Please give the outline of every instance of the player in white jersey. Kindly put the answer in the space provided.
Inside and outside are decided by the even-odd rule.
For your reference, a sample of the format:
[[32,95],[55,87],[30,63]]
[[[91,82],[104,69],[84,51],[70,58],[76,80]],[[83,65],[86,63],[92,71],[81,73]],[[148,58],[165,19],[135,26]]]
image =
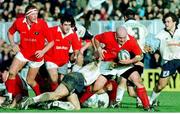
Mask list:
[[146,38],[148,34],[148,30],[147,29],[143,24],[136,20],[135,20],[134,16],[135,18],[135,12],[133,10],[129,9],[126,10],[128,11],[126,11],[124,16],[125,22],[123,25],[127,30],[129,32],[127,33],[133,36],[137,39],[139,45],[143,52],[145,51],[143,51],[145,43],[145,38]]
[[161,91],[165,88],[168,83],[169,79],[171,75],[176,73],[176,71],[177,69],[179,73],[180,71],[180,52],[179,54],[180,46],[180,28],[178,28],[179,20],[177,16],[173,13],[170,12],[170,13],[165,14],[163,18],[163,22],[165,26],[165,28],[156,35],[156,38],[159,39],[160,42],[159,47],[160,53],[164,62],[160,76],[158,82],[155,86],[152,93],[150,100],[150,104],[153,105],[153,104],[156,100],[158,96],[159,96]]
[[21,108],[26,109],[27,109],[29,105],[36,103],[41,102],[52,100],[56,100],[60,99],[64,97],[67,97],[67,100],[73,104],[76,110],[78,110],[81,108],[80,105],[79,100],[77,94],[81,93],[84,87],[90,85],[96,80],[100,77],[100,66],[101,62],[92,62],[83,67],[77,72],[67,73],[69,74],[65,75],[60,84],[54,92],[47,92],[32,98],[28,98],[28,99],[21,103]]

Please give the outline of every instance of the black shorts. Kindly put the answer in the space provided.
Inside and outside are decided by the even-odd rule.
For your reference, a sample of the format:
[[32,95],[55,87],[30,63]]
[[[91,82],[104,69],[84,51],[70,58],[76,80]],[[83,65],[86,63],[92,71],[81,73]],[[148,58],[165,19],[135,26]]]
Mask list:
[[140,77],[143,72],[143,67],[139,65],[133,65],[135,66],[129,69],[121,75],[123,77],[127,79],[128,79],[129,76],[135,71],[137,71],[140,75]]
[[62,82],[61,83],[65,85],[68,89],[70,93],[70,94],[75,93],[79,94],[80,93],[83,91],[84,86],[84,82],[85,80],[82,74],[77,72],[74,72],[66,74],[62,80]]
[[162,66],[162,71],[160,75],[161,78],[165,78],[171,76],[171,75],[176,73],[176,69],[179,73],[180,71],[180,59],[176,59],[169,61]]

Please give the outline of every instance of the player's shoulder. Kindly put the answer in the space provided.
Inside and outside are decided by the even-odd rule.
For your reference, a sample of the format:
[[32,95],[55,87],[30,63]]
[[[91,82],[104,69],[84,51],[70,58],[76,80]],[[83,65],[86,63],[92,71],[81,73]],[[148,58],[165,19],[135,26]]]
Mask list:
[[135,41],[136,41],[135,37],[129,34],[128,35],[129,40],[134,42]]
[[108,35],[112,35],[116,33],[112,31],[108,31],[103,33],[103,34]]
[[84,30],[85,32],[86,28],[80,24],[76,23],[76,26],[77,30]]
[[124,25],[125,26],[133,26],[131,27],[135,26],[133,27],[143,28],[146,26],[144,25],[139,21],[135,20],[129,20],[125,22]]
[[159,32],[158,33],[155,37],[160,39],[164,39],[165,36],[166,38],[169,34],[169,32],[164,29]]
[[17,18],[15,21],[15,22],[19,22],[20,23],[21,22],[22,24],[25,20],[25,18],[23,17],[19,17],[21,18]]
[[37,20],[39,24],[47,24],[47,22],[41,18],[38,18]]
[[57,30],[58,32],[58,26],[53,26],[48,28],[51,30]]

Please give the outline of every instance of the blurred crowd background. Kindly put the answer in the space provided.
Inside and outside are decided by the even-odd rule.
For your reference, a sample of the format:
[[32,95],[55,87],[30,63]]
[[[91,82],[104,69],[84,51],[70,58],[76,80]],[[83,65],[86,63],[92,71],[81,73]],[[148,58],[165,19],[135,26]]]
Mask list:
[[[30,3],[34,4],[39,10],[39,17],[42,18],[48,22],[50,22],[59,21],[61,15],[73,15],[77,21],[79,21],[85,23],[89,23],[93,21],[107,21],[112,20],[119,21],[123,20],[123,14],[126,9],[129,8],[133,9],[136,13],[136,19],[139,20],[145,20],[162,19],[163,15],[168,12],[170,11],[175,13],[179,18],[180,16],[180,0],[0,0],[0,22],[11,22],[17,18],[20,17],[24,17],[25,7]],[[9,46],[4,40],[0,38],[0,65],[6,64],[10,64],[14,55],[11,50]],[[151,57],[147,59],[152,59],[154,67],[149,66],[146,68],[154,68],[159,67],[160,63],[160,55],[158,54],[154,54],[147,57]]]
[[[5,21],[3,22],[12,21],[18,17],[24,16],[25,8],[29,3],[33,3],[39,10],[39,16],[47,21],[57,21],[62,14],[72,15],[76,17],[77,16],[83,12],[83,14],[78,20],[86,21],[89,20],[122,20],[123,16],[123,11],[124,11],[128,8],[130,8],[137,12],[137,19],[149,20],[154,19],[161,19],[163,15],[164,14],[170,11],[176,13],[179,17],[180,15],[180,0],[0,0],[0,21]],[[98,4],[101,2],[103,4]]]

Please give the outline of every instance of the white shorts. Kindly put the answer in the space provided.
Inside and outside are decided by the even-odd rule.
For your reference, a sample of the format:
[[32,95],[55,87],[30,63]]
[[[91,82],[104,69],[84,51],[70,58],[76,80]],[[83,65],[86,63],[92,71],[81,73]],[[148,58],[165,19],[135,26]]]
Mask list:
[[21,61],[26,62],[28,62],[28,65],[32,68],[36,68],[40,67],[44,64],[44,60],[43,60],[39,62],[31,61],[27,59],[23,56],[21,52],[18,52],[15,57],[16,58]]
[[111,66],[112,62],[104,61],[101,62],[100,71],[102,75],[115,75],[119,77],[120,77],[121,73],[122,74],[129,69],[133,67],[133,65],[129,65],[121,66],[113,68]]
[[52,62],[48,61],[46,63],[46,68],[49,69],[57,68],[58,72],[58,73],[63,74],[67,74],[68,72],[68,63],[63,65],[63,66],[60,67],[56,64]]

